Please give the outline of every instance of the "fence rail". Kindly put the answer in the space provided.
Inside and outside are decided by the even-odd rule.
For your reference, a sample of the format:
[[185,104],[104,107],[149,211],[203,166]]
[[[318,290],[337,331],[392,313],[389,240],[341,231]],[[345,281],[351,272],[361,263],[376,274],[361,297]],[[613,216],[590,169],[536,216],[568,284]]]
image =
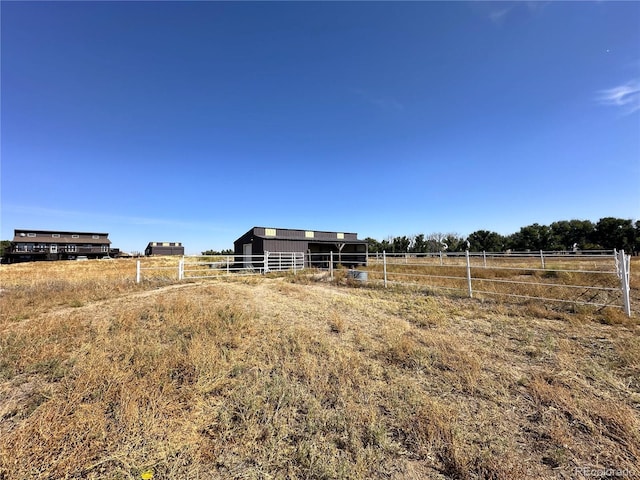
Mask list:
[[535,252],[510,254],[479,252],[459,254],[440,254],[434,263],[434,255],[404,254],[382,254],[368,264],[367,269],[383,273],[376,278],[386,286],[390,283],[397,284],[415,284],[437,289],[456,290],[471,297],[479,294],[524,299],[534,299],[542,301],[623,308],[627,316],[631,315],[629,296],[629,275],[630,257],[622,251],[600,251],[580,254],[572,254],[552,252]]
[[[621,308],[631,317],[629,275],[631,256],[615,251],[566,252],[523,252],[503,253],[485,252],[402,254],[385,252],[359,256],[350,263],[349,277],[381,284],[385,287],[392,285],[411,285],[434,290],[454,291],[467,296],[500,296],[515,299],[528,299],[569,304]],[[137,260],[136,281],[141,282],[143,271],[146,277],[169,275],[178,280],[212,278],[233,275],[249,275],[288,271],[296,273],[306,268],[328,271],[332,281],[344,258],[336,253],[266,252],[262,255],[183,256],[176,265],[143,265]]]

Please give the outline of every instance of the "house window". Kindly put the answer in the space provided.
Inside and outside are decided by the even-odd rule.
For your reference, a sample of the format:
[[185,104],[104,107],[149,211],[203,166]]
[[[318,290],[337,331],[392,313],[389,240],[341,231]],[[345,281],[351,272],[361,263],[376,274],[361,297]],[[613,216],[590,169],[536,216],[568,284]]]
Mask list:
[[305,238],[314,238],[314,231],[305,231]]
[[80,235],[74,234],[73,233],[72,238],[76,239],[80,237],[78,236]]
[[98,239],[101,237],[98,235],[92,235],[92,238],[94,239]]
[[36,237],[36,234],[34,233],[27,233],[27,237]]
[[276,233],[276,229],[270,228],[265,228],[265,236],[275,237],[277,232]]
[[52,238],[60,238],[60,234],[52,234]]
[[102,245],[101,247],[101,251],[104,252],[108,252],[108,246],[106,245]]
[[72,244],[67,246],[67,251],[70,252],[76,252],[76,245],[75,245]]
[[344,239],[344,233],[337,233],[337,239]]

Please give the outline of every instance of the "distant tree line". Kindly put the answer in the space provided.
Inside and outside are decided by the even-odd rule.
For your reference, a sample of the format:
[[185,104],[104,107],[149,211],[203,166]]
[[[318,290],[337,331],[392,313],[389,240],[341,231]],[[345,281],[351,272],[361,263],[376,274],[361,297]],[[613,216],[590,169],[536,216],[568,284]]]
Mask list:
[[588,220],[566,220],[554,222],[549,225],[541,225],[537,223],[523,227],[518,232],[505,236],[493,231],[479,230],[472,233],[466,238],[454,233],[443,234],[438,233],[391,237],[381,241],[368,237],[369,252],[375,253],[385,251],[391,253],[424,253],[444,251],[479,251],[498,252],[510,250],[520,251],[561,250],[624,249],[628,253],[636,254],[640,253],[640,220],[636,221],[611,217],[605,217],[594,223]]
[[208,250],[201,252],[201,255],[212,255],[210,256],[217,255],[230,255],[234,254],[234,250],[232,249],[227,249],[220,251],[212,250]]

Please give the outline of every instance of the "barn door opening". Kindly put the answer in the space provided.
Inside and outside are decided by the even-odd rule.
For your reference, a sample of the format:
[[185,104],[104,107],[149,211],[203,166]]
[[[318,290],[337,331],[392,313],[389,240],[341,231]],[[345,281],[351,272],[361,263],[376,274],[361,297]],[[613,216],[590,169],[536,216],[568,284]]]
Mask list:
[[247,244],[243,244],[243,262],[244,268],[251,268],[253,267],[252,262],[252,245],[253,244],[249,243]]

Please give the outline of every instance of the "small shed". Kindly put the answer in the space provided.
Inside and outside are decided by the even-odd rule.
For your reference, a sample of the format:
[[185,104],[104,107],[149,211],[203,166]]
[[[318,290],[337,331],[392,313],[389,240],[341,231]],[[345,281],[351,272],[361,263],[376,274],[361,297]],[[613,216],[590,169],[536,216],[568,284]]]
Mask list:
[[303,253],[306,267],[328,267],[332,253],[335,266],[339,264],[350,267],[367,264],[368,243],[357,238],[357,233],[337,232],[326,231],[254,227],[234,241],[234,253],[236,257],[236,262],[241,262],[246,265],[258,262],[265,252],[288,252]]
[[149,242],[145,250],[145,256],[150,256],[157,255],[155,256],[178,255],[184,255],[184,248],[181,242]]

